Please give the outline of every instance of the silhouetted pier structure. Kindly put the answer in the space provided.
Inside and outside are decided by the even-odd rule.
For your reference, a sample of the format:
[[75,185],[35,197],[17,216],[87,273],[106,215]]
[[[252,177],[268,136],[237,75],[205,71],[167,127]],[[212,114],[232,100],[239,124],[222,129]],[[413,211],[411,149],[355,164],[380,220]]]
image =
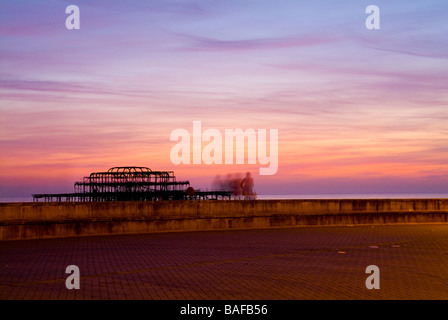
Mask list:
[[33,201],[37,203],[40,199],[45,202],[80,201],[84,202],[93,201],[146,201],[169,200],[218,200],[231,199],[231,192],[225,191],[206,191],[194,190],[190,185],[189,181],[177,181],[172,171],[154,171],[146,167],[114,167],[105,172],[97,172],[91,173],[88,177],[84,177],[82,181],[74,182],[74,193],[46,194],[33,194]]

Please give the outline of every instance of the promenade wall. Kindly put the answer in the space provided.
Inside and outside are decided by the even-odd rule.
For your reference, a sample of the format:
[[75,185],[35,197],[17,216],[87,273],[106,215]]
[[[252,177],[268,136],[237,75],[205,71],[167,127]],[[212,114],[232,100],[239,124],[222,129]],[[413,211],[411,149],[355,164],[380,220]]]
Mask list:
[[270,228],[308,226],[354,225],[369,225],[407,223],[448,223],[448,199],[336,199],[320,200],[236,200],[125,202],[104,202],[0,203],[0,240],[11,240],[115,234],[167,232],[238,229]]

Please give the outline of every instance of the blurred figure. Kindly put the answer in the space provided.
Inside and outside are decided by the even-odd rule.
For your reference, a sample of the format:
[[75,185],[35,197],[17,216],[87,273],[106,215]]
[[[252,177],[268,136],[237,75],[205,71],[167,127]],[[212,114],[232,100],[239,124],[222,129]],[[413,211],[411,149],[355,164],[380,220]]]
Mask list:
[[246,200],[252,200],[256,199],[256,195],[254,187],[254,181],[250,174],[250,172],[246,172],[246,177],[241,181],[240,186],[242,190],[242,194],[243,194]]
[[223,177],[219,174],[216,175],[211,184],[212,190],[218,191],[222,191],[231,192],[232,199],[242,199],[243,195],[247,199],[256,199],[256,194],[254,189],[254,185],[253,178],[251,177],[249,172],[247,172],[246,176],[243,180],[243,175],[240,173],[230,173]]
[[232,192],[232,175],[229,173],[226,178],[223,182],[223,190],[228,192]]
[[242,192],[240,185],[241,181],[241,174],[237,173],[234,178],[230,180],[231,189],[233,196],[234,199],[240,199]]
[[212,190],[223,191],[223,183],[219,174],[218,175],[217,174],[211,184]]

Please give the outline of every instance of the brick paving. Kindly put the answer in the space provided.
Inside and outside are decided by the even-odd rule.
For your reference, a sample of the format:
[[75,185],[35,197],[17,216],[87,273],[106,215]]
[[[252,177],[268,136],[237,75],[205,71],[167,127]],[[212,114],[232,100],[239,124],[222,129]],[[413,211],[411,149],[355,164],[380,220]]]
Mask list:
[[[417,225],[311,227],[278,229],[244,230],[102,236],[52,239],[9,241],[0,242],[0,300],[46,299],[55,300],[89,299],[214,300],[323,300],[354,299],[369,300],[448,299],[448,224],[425,225]],[[65,268],[69,265],[77,265],[80,270],[80,289],[68,290],[65,285],[66,275]],[[367,265],[377,265],[380,270],[380,289],[367,289],[364,282],[368,276],[365,272]]]

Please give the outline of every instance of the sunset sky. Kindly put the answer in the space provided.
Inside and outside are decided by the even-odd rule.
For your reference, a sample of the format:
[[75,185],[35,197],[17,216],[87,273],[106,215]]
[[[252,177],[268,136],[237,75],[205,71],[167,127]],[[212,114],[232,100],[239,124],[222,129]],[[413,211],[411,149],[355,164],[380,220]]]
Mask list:
[[[367,1],[363,0],[214,0],[46,1],[0,1],[0,197],[27,196],[33,193],[72,192],[74,183],[93,172],[116,166],[145,166],[155,170],[173,170],[179,180],[188,180],[195,188],[208,188],[215,175],[251,171],[254,176],[257,191],[264,194],[448,192],[448,2],[444,0]],[[259,165],[174,165],[170,159],[170,150],[176,143],[169,140],[173,129],[182,128],[192,132],[193,121],[201,121],[203,129],[279,129],[279,166],[276,175],[258,176]],[[80,8],[80,30],[67,30],[65,8],[73,3]],[[381,30],[368,30],[365,25],[367,5],[379,6]]]

